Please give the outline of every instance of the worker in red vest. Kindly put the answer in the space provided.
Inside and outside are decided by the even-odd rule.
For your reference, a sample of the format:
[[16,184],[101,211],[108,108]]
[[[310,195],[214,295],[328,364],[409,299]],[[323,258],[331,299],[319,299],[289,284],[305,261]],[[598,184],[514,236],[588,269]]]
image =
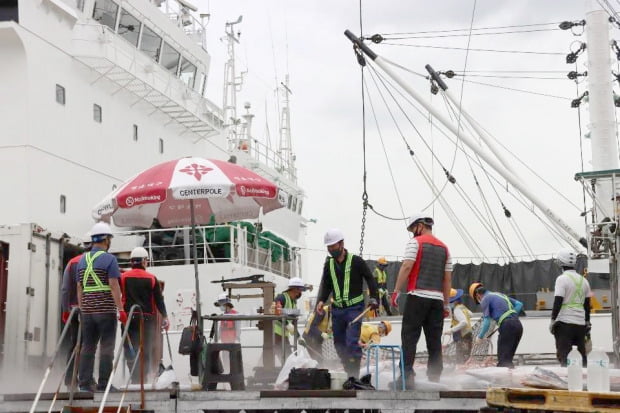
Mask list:
[[[148,252],[142,247],[136,247],[131,251],[130,260],[132,269],[123,273],[121,277],[121,284],[123,307],[125,312],[129,313],[132,306],[138,304],[142,312],[144,321],[142,338],[144,359],[144,376],[147,381],[151,370],[152,359],[155,348],[155,335],[158,329],[162,328],[166,330],[169,328],[169,323],[160,284],[155,275],[146,271],[149,260]],[[134,314],[128,324],[130,343],[124,343],[126,360],[129,370],[133,368],[132,383],[140,383],[140,366],[133,367],[136,360],[136,354],[140,341],[140,313],[134,310]],[[162,319],[160,324],[158,320],[157,312],[161,313]]]
[[[219,329],[218,334],[219,342],[224,343],[240,343],[241,327],[239,321],[229,320],[223,320],[219,322]],[[222,311],[223,315],[234,314],[238,314],[226,293],[219,294],[218,300],[213,304]]]

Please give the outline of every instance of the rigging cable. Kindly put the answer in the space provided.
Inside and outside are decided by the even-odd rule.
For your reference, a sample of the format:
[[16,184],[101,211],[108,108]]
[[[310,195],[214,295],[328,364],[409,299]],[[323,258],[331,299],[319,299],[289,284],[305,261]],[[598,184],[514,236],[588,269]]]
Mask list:
[[448,38],[456,37],[473,36],[500,35],[511,34],[517,34],[538,32],[549,31],[553,31],[557,30],[557,26],[552,28],[521,30],[478,33],[468,34],[469,33],[455,34],[447,34],[430,36],[430,35],[423,36],[417,35],[397,37],[397,36],[386,35],[382,35],[384,40],[394,40],[417,39],[425,39]]
[[[511,192],[509,192],[517,201],[527,209],[544,225],[555,239],[558,240],[558,236],[566,241],[568,238],[563,235],[557,228],[551,225],[538,215],[534,211],[531,206]],[[373,72],[380,78],[385,87],[386,82],[393,89],[422,116],[426,118],[426,113],[419,108],[406,96],[388,80],[376,72],[372,64],[371,65],[372,71],[369,73],[373,74]],[[440,128],[437,129],[449,140],[455,145],[455,142],[446,131]],[[411,119],[405,115],[405,116],[411,125]],[[493,180],[499,183],[499,180],[493,176]],[[569,203],[579,210],[579,207],[576,206],[569,201]],[[418,134],[419,134],[414,125],[412,125]],[[404,112],[401,106],[400,110]],[[458,148],[456,144],[454,148]],[[431,153],[434,157],[435,153]],[[469,156],[466,152],[465,156]],[[423,137],[422,139],[425,144]]]
[[[370,97],[370,93],[368,90],[368,86],[366,82],[364,82],[364,86],[369,97],[369,102],[377,130],[381,143],[383,151],[387,164],[391,179],[397,199],[401,212],[403,218],[397,220],[405,219],[405,215],[403,207],[391,165],[384,141],[379,124],[373,102]],[[381,214],[376,211],[370,206],[371,210],[379,215],[383,216],[385,218],[392,219]]]
[[[385,89],[423,142],[427,149],[431,150],[427,142],[408,116],[402,107],[396,100],[393,95],[385,85],[385,80],[375,69],[371,64],[371,69],[370,73],[373,80],[388,112],[394,123],[397,130],[409,152],[411,158],[429,187],[433,191],[434,197],[433,201],[425,209],[433,203],[439,201],[442,207],[454,225],[457,231],[472,253],[476,254],[476,248],[482,257],[484,254],[471,235],[455,217],[457,216],[442,196],[443,191],[448,182],[455,183],[450,180],[451,176],[446,169],[442,166],[444,171],[449,177],[441,190],[436,186],[423,167],[418,161],[404,135],[387,103],[376,82],[375,76],[379,77]],[[435,153],[431,151],[431,155],[441,166],[441,162],[437,157]],[[471,209],[471,204],[467,204]],[[455,148],[455,156],[457,148]]]
[[[534,51],[512,50],[490,49],[469,49],[470,51],[499,53],[522,54],[547,55],[565,56],[565,53],[559,52],[542,52]],[[439,46],[431,45],[409,44],[387,42],[383,42],[384,45],[397,46],[407,47],[422,48],[438,49],[453,50],[468,50],[461,47]]]
[[455,32],[472,30],[476,31],[483,30],[496,30],[516,28],[521,28],[541,26],[553,26],[555,27],[562,22],[550,22],[548,23],[536,23],[520,25],[494,26],[475,28],[452,29],[442,30],[425,31],[411,32],[405,32],[383,33],[383,35],[404,35],[408,34],[413,35],[420,34],[443,33],[450,33]]

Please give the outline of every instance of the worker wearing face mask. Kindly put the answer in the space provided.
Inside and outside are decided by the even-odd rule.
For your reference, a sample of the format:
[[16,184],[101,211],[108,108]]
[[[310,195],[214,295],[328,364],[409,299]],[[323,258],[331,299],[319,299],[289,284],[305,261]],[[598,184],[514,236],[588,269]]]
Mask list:
[[323,306],[331,295],[333,299],[332,312],[332,325],[335,348],[348,376],[358,378],[362,352],[359,342],[361,330],[361,320],[352,322],[364,312],[364,280],[368,286],[370,293],[369,308],[376,310],[379,306],[377,285],[365,261],[360,257],[349,253],[344,247],[344,234],[338,229],[329,229],[324,237],[324,243],[330,256],[325,262],[315,311],[319,314],[323,313]]
[[[297,309],[297,302],[298,300],[306,289],[306,287],[301,278],[295,277],[289,280],[287,289],[283,292],[275,297],[275,302],[280,304],[282,309]],[[274,348],[278,350],[282,348],[284,342],[285,356],[288,356],[291,352],[291,345],[289,340],[289,336],[294,335],[299,335],[297,331],[295,331],[293,323],[289,321],[283,326],[281,321],[276,321],[274,327],[275,339],[274,344]],[[276,355],[281,355],[281,351],[276,351]]]
[[[224,343],[240,343],[241,329],[240,321],[228,320],[223,320],[219,322],[219,329],[218,334],[219,342]],[[221,310],[223,315],[238,314],[238,313],[234,308],[233,304],[225,292],[218,296],[218,300],[213,304]]]

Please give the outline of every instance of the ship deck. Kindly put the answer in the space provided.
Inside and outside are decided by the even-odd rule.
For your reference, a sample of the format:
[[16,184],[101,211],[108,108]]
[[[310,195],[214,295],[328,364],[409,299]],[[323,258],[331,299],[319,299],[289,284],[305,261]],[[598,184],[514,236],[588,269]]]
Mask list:
[[[145,391],[145,407],[140,410],[140,392],[128,392],[125,396],[123,406],[131,405],[131,411],[146,411],[156,413],[236,412],[301,412],[311,410],[316,411],[335,411],[347,409],[359,409],[359,411],[408,412],[419,410],[427,412],[442,411],[477,412],[487,407],[485,391],[354,391],[336,390],[314,391],[310,390],[264,391]],[[10,413],[30,412],[35,394],[0,394],[0,413]],[[100,405],[103,393],[77,393],[71,406],[80,408],[80,411],[92,411]],[[53,393],[43,393],[35,412],[48,412],[53,398]],[[60,392],[51,412],[61,412],[68,404],[69,394]],[[117,409],[122,396],[120,393],[109,394],[105,407]]]

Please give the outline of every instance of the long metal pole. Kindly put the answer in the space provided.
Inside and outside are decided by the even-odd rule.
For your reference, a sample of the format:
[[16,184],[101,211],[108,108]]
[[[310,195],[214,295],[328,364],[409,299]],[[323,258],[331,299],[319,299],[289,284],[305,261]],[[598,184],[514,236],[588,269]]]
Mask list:
[[203,323],[201,311],[200,290],[199,280],[198,259],[197,254],[196,231],[195,213],[194,208],[194,203],[193,199],[190,199],[191,227],[192,231],[191,235],[192,241],[192,247],[195,278],[196,309],[198,320],[198,328],[202,335],[203,329]]
[[468,147],[479,155],[483,160],[534,204],[538,207],[543,214],[552,222],[569,235],[569,241],[576,250],[580,250],[587,245],[586,240],[575,231],[552,210],[517,179],[499,163],[478,145],[476,144],[475,140],[465,133],[460,132],[456,126],[448,119],[436,110],[393,71],[387,62],[385,62],[365,44],[350,31],[346,30],[345,35],[355,44],[387,74],[397,83],[413,98],[417,101],[448,129],[462,140]]

